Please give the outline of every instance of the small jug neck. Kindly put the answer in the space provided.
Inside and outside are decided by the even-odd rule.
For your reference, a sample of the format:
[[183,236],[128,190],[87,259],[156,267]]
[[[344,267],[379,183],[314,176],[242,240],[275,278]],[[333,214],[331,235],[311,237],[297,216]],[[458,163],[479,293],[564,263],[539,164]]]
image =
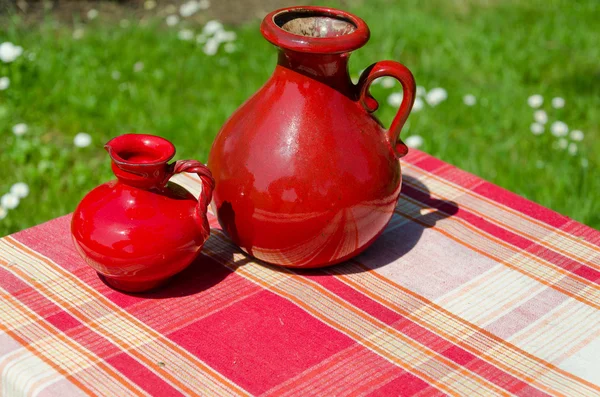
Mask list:
[[112,160],[112,169],[119,182],[135,187],[147,190],[163,188],[172,174],[172,168],[168,163],[175,154],[175,149],[172,143],[161,137],[143,134],[125,134],[112,139],[105,146]]

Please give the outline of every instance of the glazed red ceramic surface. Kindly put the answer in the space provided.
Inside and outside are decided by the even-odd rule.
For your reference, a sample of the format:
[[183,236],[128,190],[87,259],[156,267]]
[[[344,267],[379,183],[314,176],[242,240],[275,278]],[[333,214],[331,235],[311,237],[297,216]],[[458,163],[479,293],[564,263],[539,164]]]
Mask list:
[[[73,214],[72,223],[73,240],[79,252],[89,265],[105,278],[107,283],[117,289],[133,292],[139,292],[155,288],[172,276],[187,267],[200,251],[210,232],[206,212],[215,183],[208,168],[199,162],[192,160],[182,160],[167,164],[175,154],[175,148],[170,142],[157,136],[137,134],[126,134],[113,139],[105,146],[112,160],[112,167],[117,179],[99,186],[85,196]],[[202,181],[202,192],[199,200],[180,186],[168,181],[171,176],[181,172],[197,173]]]
[[[213,204],[222,227],[241,248],[261,260],[283,266],[308,268],[331,265],[356,255],[370,245],[381,233],[393,214],[400,191],[401,175],[398,158],[406,154],[408,148],[397,138],[414,102],[415,86],[413,76],[407,68],[393,61],[384,61],[373,64],[363,72],[357,85],[351,82],[348,72],[348,61],[350,52],[364,45],[369,38],[369,30],[364,21],[346,12],[322,7],[297,7],[275,11],[266,16],[261,27],[262,35],[279,49],[279,58],[274,73],[264,86],[232,115],[217,136],[210,153],[209,164],[216,181]],[[390,75],[401,82],[404,92],[402,104],[390,128],[386,129],[371,113],[377,109],[378,103],[368,92],[373,79]]]

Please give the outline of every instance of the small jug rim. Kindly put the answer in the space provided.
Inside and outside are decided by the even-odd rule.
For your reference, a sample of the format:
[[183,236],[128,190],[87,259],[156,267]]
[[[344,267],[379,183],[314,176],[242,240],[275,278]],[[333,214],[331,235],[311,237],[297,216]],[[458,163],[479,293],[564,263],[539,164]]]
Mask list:
[[[116,136],[107,142],[104,146],[113,162],[119,165],[132,165],[145,167],[149,167],[167,163],[176,155],[176,149],[173,143],[166,139],[159,136],[148,134],[141,134],[129,133]],[[121,152],[127,148],[132,147],[135,143],[139,148],[140,142],[144,146],[148,147],[155,146],[151,150],[158,154],[156,160],[147,162],[133,161],[122,157]],[[115,149],[115,145],[122,145],[122,149]]]

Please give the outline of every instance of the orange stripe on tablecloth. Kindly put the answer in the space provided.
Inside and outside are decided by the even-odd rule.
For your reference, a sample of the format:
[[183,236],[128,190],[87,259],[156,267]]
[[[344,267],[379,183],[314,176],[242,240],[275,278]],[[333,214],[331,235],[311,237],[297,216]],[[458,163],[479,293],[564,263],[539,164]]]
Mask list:
[[[25,317],[30,319],[48,333],[47,337],[54,337],[79,355],[84,356],[99,368],[135,395],[142,396],[147,394],[134,387],[115,370],[99,358],[77,343],[69,338],[63,333],[55,329],[42,318],[35,315],[31,312],[22,308],[23,304],[18,301],[15,297],[6,292],[2,299],[9,303],[10,307]],[[19,335],[18,331],[11,329],[0,322],[0,328],[19,343],[25,348],[75,385],[88,394],[93,394],[91,389],[80,380],[77,373],[74,374],[67,371],[59,364],[53,361],[50,357],[46,355],[43,349],[38,348]],[[6,262],[0,259],[0,264],[7,265]]]
[[[510,231],[519,236],[536,243],[541,246],[550,250],[561,254],[569,258],[584,264],[600,271],[600,266],[590,260],[585,259],[576,253],[559,247],[548,242],[514,226],[511,226],[497,218],[490,217],[489,215],[474,208],[464,203],[460,202],[459,206],[460,208],[484,218],[490,222]],[[432,197],[447,200],[456,200],[460,201],[459,199],[446,196],[437,191],[425,191],[416,185],[407,182],[406,185],[420,192],[428,194]],[[448,182],[432,175],[422,179],[430,178],[438,180],[441,183],[454,188],[455,187]],[[576,238],[571,238],[570,240],[576,243],[580,243],[580,239]],[[561,229],[548,229],[553,234]],[[462,191],[466,194],[469,194],[464,192],[464,188],[456,187],[457,190]],[[527,220],[522,216],[517,218]],[[600,253],[600,249],[593,250]],[[445,211],[437,209],[443,213]],[[499,206],[495,206],[501,209],[503,209]],[[473,195],[472,197],[478,198]]]
[[[599,253],[600,253],[600,248],[588,242],[560,229],[554,227],[520,212],[512,208],[495,201],[452,182],[438,175],[423,169],[415,164],[403,162],[408,168],[415,169],[429,177],[460,191],[479,200],[483,201],[500,209],[508,212],[518,217],[517,218],[526,220],[551,232],[556,233],[576,243],[581,244]],[[481,214],[482,216],[487,218],[486,214]],[[503,227],[509,228],[507,225],[503,225]],[[496,218],[496,222],[501,223]]]
[[[580,301],[595,308],[600,309],[600,303],[572,292],[527,271],[516,265],[512,264],[506,259],[501,258],[462,240],[439,226],[433,225],[422,221],[417,218],[396,209],[395,213],[423,226],[429,227],[474,251],[519,272],[572,298]],[[522,255],[530,259],[546,268],[559,273],[565,277],[581,283],[586,287],[591,289],[595,292],[600,293],[600,286],[552,264],[551,263],[523,250],[518,249],[507,243],[476,228],[462,220],[450,217],[443,220],[446,222],[454,222],[460,224],[471,231],[487,240],[492,241],[512,251],[516,254]],[[425,205],[411,198],[403,197],[404,200],[422,208],[427,208]]]
[[[421,326],[474,354],[478,357],[527,382],[535,385],[548,392],[553,393],[558,392],[540,383],[535,379],[515,368],[506,365],[497,358],[498,350],[491,355],[473,345],[469,344],[470,336],[476,334],[483,336],[488,340],[509,350],[509,354],[528,359],[541,366],[545,369],[544,375],[552,372],[600,392],[600,387],[559,368],[551,363],[533,355],[502,339],[490,332],[467,321],[420,295],[390,280],[356,260],[352,260],[363,272],[361,278],[372,277],[394,289],[398,290],[416,300],[413,306],[427,307],[437,312],[436,322],[454,328],[457,332],[461,331],[449,323],[448,319],[456,321],[467,329],[465,333],[469,338],[456,338],[442,326],[436,326],[434,322],[428,322],[421,316],[415,314],[390,300],[379,292],[375,287],[370,288],[356,282],[339,268],[329,268],[327,272],[364,295],[390,309],[410,319]],[[555,380],[560,383],[559,379]]]
[[[174,352],[185,358],[222,385],[240,395],[246,395],[245,391],[202,362],[182,348],[151,328],[144,325],[120,307],[115,305],[105,297],[73,275],[40,254],[8,235],[4,238],[28,256],[33,257],[49,266],[61,275],[75,283],[83,290],[102,304],[113,311],[125,317],[130,321],[144,328],[155,340],[159,340]],[[158,366],[145,355],[130,347],[118,338],[109,338],[109,339],[150,368],[154,373],[173,385],[192,395],[196,392],[177,378]],[[110,337],[94,320],[90,321],[68,302],[58,295],[49,290],[46,285],[35,282],[35,286],[38,291],[44,293],[48,296],[60,300],[70,313],[91,328],[105,337]]]
[[[440,355],[436,352],[403,335],[397,330],[383,323],[357,308],[318,284],[282,269],[276,271],[262,265],[263,270],[272,272],[272,276],[286,277],[279,281],[294,280],[313,292],[313,296],[325,296],[347,311],[356,315],[362,320],[369,323],[381,332],[386,331],[389,335],[411,347],[430,359],[439,363],[448,368],[453,373],[462,375],[482,387],[499,394],[507,394],[504,390],[469,370]],[[244,266],[240,266],[226,258],[221,258],[217,252],[213,252],[211,248],[204,246],[205,253],[222,260],[226,266],[271,291],[290,300],[320,320],[331,326],[335,329],[349,336],[378,354],[448,393],[457,393],[443,382],[416,368],[400,358],[390,354],[365,338],[352,328],[350,323],[344,324],[320,313],[317,308],[302,300],[283,288],[265,281],[258,276],[253,274]],[[216,232],[223,242],[229,242],[222,237],[220,232]],[[247,263],[258,264],[251,260]]]

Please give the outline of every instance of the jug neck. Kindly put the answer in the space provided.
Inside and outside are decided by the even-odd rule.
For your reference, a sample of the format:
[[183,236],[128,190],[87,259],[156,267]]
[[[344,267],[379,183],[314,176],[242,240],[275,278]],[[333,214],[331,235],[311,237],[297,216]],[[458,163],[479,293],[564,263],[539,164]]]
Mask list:
[[349,74],[348,67],[348,62],[350,53],[332,54],[320,54],[302,53],[288,50],[280,49],[278,56],[278,65],[282,67],[293,71],[311,78],[329,86],[350,97],[353,95],[354,87]]
[[175,146],[166,139],[156,136],[144,134],[124,134],[109,141],[105,146],[112,160],[112,169],[119,182],[138,188],[146,190],[163,188],[172,174],[172,167],[167,163],[175,156]]

